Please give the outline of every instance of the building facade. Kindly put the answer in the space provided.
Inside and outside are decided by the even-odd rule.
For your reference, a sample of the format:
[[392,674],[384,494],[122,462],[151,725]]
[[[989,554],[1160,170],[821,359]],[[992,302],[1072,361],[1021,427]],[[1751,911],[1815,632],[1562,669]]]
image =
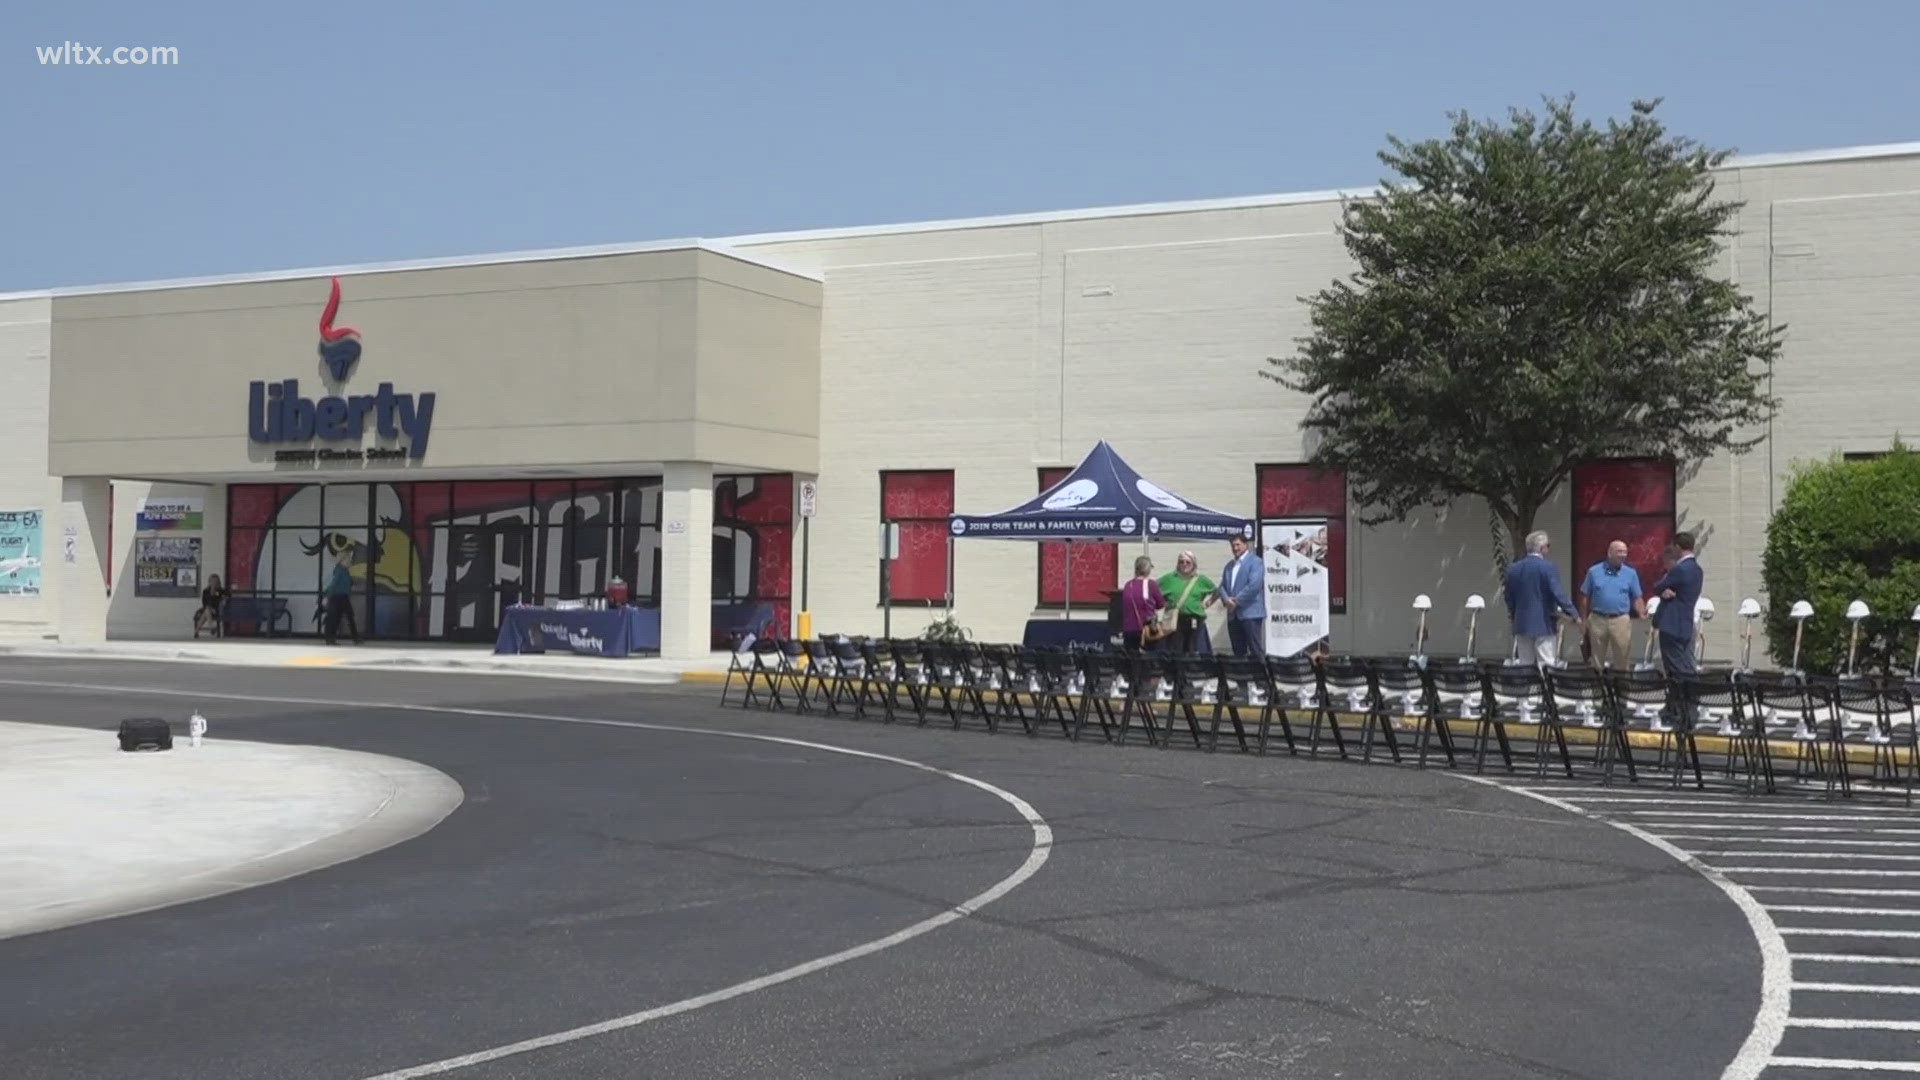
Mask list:
[[[1362,526],[1342,479],[1305,468],[1304,399],[1259,376],[1308,329],[1302,298],[1350,269],[1337,233],[1338,192],[246,276],[0,297],[0,368],[12,388],[1,438],[15,466],[0,483],[0,540],[21,550],[11,587],[0,578],[0,634],[17,639],[189,636],[199,583],[217,572],[263,628],[312,634],[324,564],[351,552],[361,625],[380,638],[491,640],[502,603],[598,594],[616,576],[661,613],[663,652],[695,656],[741,626],[791,627],[804,601],[817,632],[904,633],[951,612],[981,640],[1016,640],[1035,614],[1100,607],[1136,548],[1063,548],[949,540],[945,515],[1012,507],[1056,480],[1102,438],[1159,485],[1233,514],[1327,518],[1335,649],[1388,652],[1410,645],[1412,596],[1431,595],[1436,648],[1459,647],[1469,593],[1497,600],[1487,511],[1471,501],[1382,526]],[[1592,462],[1542,516],[1570,583],[1612,538],[1627,538],[1644,567],[1679,527],[1700,535],[1710,597],[1729,615],[1743,596],[1759,596],[1764,527],[1795,461],[1885,448],[1910,425],[1900,375],[1920,349],[1920,144],[1734,160],[1717,177],[1721,194],[1746,202],[1723,271],[1790,330],[1771,384],[1784,403],[1753,452],[1698,462]],[[882,606],[883,525],[899,524],[901,550]],[[1492,618],[1481,651],[1505,649],[1504,619]],[[818,492],[803,518],[800,487]],[[1212,569],[1225,550],[1197,552]]]

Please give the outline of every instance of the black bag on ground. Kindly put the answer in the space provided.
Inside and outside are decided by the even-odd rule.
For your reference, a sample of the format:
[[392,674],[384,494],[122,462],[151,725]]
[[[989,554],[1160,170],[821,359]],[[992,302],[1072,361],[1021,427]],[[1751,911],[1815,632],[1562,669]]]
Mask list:
[[173,740],[169,722],[163,719],[141,718],[121,721],[118,731],[120,747],[123,751],[150,750],[171,750]]

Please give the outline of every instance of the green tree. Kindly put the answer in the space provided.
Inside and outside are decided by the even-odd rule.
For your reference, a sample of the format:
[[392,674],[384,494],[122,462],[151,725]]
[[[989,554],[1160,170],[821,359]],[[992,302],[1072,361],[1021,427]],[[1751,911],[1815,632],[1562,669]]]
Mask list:
[[1740,203],[1714,199],[1712,171],[1727,155],[1670,134],[1654,114],[1659,102],[1635,102],[1628,119],[1599,126],[1577,117],[1569,99],[1547,99],[1543,116],[1515,109],[1503,125],[1453,113],[1449,137],[1410,144],[1392,136],[1379,158],[1395,175],[1377,196],[1347,202],[1339,231],[1357,270],[1307,299],[1312,328],[1295,356],[1270,359],[1264,375],[1313,398],[1304,426],[1320,436],[1314,463],[1344,471],[1366,522],[1377,523],[1469,495],[1484,498],[1515,552],[1543,506],[1581,461],[1621,455],[1697,461],[1719,450],[1742,451],[1760,440],[1752,431],[1776,407],[1763,383],[1779,351],[1781,331],[1714,270]]
[[1805,627],[1801,668],[1832,673],[1845,669],[1851,626],[1844,613],[1851,600],[1865,600],[1873,614],[1862,624],[1858,669],[1905,670],[1911,658],[1914,605],[1920,601],[1920,455],[1897,443],[1891,454],[1872,461],[1831,460],[1801,466],[1790,480],[1780,507],[1769,523],[1762,573],[1769,600],[1766,622],[1772,655],[1783,666],[1791,661],[1795,630],[1789,611],[1794,601],[1808,600],[1816,611]]

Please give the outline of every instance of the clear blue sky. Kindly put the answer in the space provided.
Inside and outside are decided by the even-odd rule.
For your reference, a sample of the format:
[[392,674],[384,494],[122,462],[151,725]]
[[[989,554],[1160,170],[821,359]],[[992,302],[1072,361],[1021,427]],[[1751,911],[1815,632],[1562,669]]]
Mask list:
[[[1377,181],[1383,135],[1436,135],[1449,108],[1485,114],[1574,91],[1589,112],[1620,114],[1633,97],[1663,96],[1675,130],[1747,153],[1920,140],[1920,3],[1904,0],[1786,3],[1720,0],[1575,4],[1491,2],[1254,3],[1008,2],[739,3],[714,0],[452,4],[425,2],[147,3],[68,1],[11,5],[0,35],[0,108],[9,149],[0,178],[5,227],[0,291],[544,247],[876,223],[1361,185]],[[177,45],[179,67],[42,67],[34,48],[70,40],[92,45]]]

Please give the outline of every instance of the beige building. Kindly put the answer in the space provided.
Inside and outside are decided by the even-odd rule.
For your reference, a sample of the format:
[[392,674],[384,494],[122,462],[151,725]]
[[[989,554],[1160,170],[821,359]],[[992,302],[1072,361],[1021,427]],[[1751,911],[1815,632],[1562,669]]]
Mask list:
[[[982,640],[1014,640],[1068,597],[1063,556],[1027,544],[947,541],[945,514],[995,511],[1028,500],[1104,438],[1146,476],[1187,498],[1246,517],[1327,516],[1334,540],[1334,648],[1367,652],[1406,648],[1415,593],[1432,595],[1436,648],[1459,648],[1467,594],[1495,595],[1486,509],[1467,503],[1385,527],[1360,527],[1338,480],[1311,476],[1299,422],[1307,403],[1258,374],[1308,329],[1300,298],[1347,271],[1332,192],[179,281],[0,297],[0,367],[9,387],[0,511],[39,511],[38,567],[0,582],[0,635],[39,638],[187,637],[199,583],[220,573],[242,603],[240,631],[313,633],[323,566],[350,552],[361,624],[380,637],[490,640],[505,602],[599,594],[616,575],[660,615],[661,649],[672,656],[704,652],[733,628],[792,625],[804,599],[817,632],[880,632],[882,517],[902,523],[902,557],[893,570],[893,632],[913,632],[949,609]],[[1637,562],[1677,527],[1700,534],[1709,595],[1722,612],[1709,653],[1731,648],[1737,601],[1759,593],[1764,526],[1795,460],[1884,448],[1910,424],[1901,370],[1920,350],[1920,144],[1736,159],[1719,176],[1722,193],[1746,201],[1724,272],[1791,329],[1772,384],[1785,405],[1753,453],[1680,465],[1597,463],[1542,516],[1570,580],[1616,534],[1635,541]],[[1079,551],[1072,596],[1078,609],[1116,582],[1134,548]],[[1482,652],[1506,648],[1504,618],[1489,618]],[[818,485],[814,516],[801,517],[799,490]],[[333,278],[341,301],[323,329]],[[1199,552],[1211,573],[1225,549]]]

